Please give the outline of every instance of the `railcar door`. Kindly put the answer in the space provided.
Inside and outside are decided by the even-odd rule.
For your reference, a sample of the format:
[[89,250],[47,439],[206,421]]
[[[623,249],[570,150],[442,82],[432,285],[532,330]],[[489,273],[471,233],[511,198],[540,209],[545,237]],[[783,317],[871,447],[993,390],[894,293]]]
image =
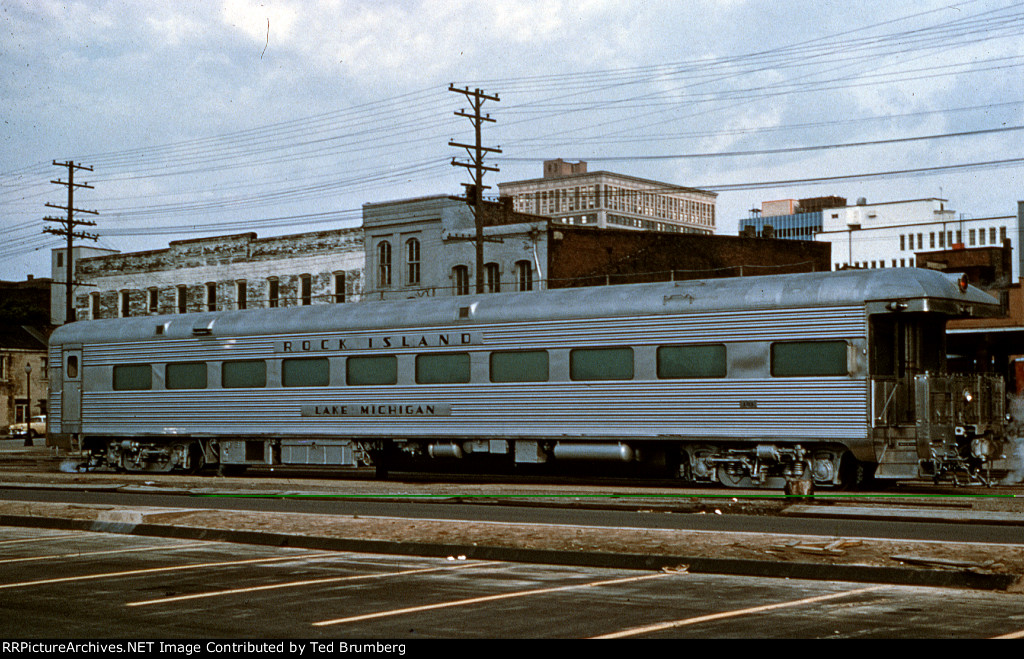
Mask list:
[[880,314],[872,317],[869,366],[873,385],[874,413],[874,426],[889,426],[912,425],[916,423],[914,376],[926,373],[934,375],[945,372],[945,344],[944,319],[934,314],[908,313],[904,314]]
[[80,344],[64,345],[62,357],[62,378],[61,417],[61,428],[63,433],[81,433],[82,366],[82,348]]

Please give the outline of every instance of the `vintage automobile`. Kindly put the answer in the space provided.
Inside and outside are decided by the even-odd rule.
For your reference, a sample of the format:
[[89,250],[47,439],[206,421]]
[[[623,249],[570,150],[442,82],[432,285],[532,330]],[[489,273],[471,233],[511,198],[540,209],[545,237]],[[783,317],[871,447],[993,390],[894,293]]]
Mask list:
[[47,431],[47,415],[38,415],[31,417],[29,424],[24,422],[13,424],[9,427],[9,433],[11,437],[20,438],[27,437],[31,439],[45,436]]

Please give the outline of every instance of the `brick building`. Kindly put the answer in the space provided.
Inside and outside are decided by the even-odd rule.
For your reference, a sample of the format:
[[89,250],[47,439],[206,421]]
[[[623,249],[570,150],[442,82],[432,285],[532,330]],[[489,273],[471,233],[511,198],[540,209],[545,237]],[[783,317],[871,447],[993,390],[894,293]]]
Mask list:
[[76,298],[76,314],[79,319],[90,319],[217,310],[224,310],[358,301],[362,294],[363,236],[361,228],[351,228],[258,239],[255,233],[172,241],[167,249],[81,258],[76,263],[76,278],[81,283]]

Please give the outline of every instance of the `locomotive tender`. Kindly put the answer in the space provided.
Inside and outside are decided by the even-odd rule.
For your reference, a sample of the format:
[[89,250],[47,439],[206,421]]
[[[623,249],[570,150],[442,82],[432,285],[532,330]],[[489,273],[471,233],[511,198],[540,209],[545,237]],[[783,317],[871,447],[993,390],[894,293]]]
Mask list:
[[672,282],[380,302],[125,318],[70,323],[54,331],[50,343],[50,445],[86,450],[91,464],[141,472],[272,464],[358,466],[375,464],[384,476],[389,466],[455,460],[537,465],[595,461],[664,465],[683,480],[739,487],[769,487],[854,484],[866,477],[900,479],[981,476],[1002,458],[1006,422],[1004,381],[991,374],[954,375],[946,372],[945,325],[948,318],[999,314],[995,299],[947,275],[923,269],[887,269]]

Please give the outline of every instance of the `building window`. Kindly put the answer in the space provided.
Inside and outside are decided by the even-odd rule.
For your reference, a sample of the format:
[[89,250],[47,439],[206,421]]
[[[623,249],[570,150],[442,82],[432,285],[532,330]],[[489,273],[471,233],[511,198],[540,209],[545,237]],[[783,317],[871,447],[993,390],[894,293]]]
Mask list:
[[300,287],[301,305],[306,306],[310,305],[312,300],[311,287],[311,275],[305,274],[300,276]]
[[390,243],[386,241],[382,241],[378,246],[378,282],[380,287],[391,287],[391,247]]
[[415,238],[411,238],[406,242],[407,252],[407,283],[411,286],[420,284],[420,244],[419,240]]
[[280,296],[280,281],[276,278],[272,278],[268,280],[268,307],[275,308],[279,306]]
[[919,233],[917,235],[917,248],[919,249],[923,249],[923,234]]
[[945,246],[945,233],[941,231],[938,235],[938,247],[940,248],[944,248]]
[[485,265],[485,273],[487,292],[494,293],[500,292],[500,270],[497,263],[489,263]]
[[516,267],[517,287],[519,291],[532,291],[532,267],[530,262],[526,260],[516,262]]
[[335,303],[345,303],[346,283],[346,276],[343,272],[334,274],[334,290],[335,288],[334,299]]
[[148,310],[150,314],[156,314],[159,312],[158,289],[154,288],[150,288],[148,291]]
[[208,283],[205,285],[207,309],[209,311],[217,311],[217,287],[216,283]]
[[996,243],[996,228],[992,226],[989,230],[989,243],[993,245],[997,244]]
[[57,267],[63,267],[64,263],[63,264],[63,259],[64,255],[63,252],[58,252],[56,256],[56,263]]
[[899,246],[900,251],[904,251],[905,249],[905,240],[906,236],[902,235],[900,235],[900,248]]
[[176,302],[177,306],[177,311],[179,314],[183,314],[187,313],[187,287],[183,285],[179,285],[177,288],[177,298]]
[[91,315],[92,319],[100,319],[100,294],[95,292],[90,294],[91,311]]
[[935,233],[933,232],[931,233],[930,234],[930,249],[934,249],[936,246]]
[[1007,230],[1005,226],[999,228],[1000,243],[1004,242],[1006,240],[1007,236]]
[[236,281],[236,301],[237,309],[242,310],[247,309],[247,284],[245,280]]
[[452,274],[454,281],[455,295],[469,295],[469,268],[465,265],[457,265],[452,270]]
[[984,228],[983,228],[978,231],[979,245],[983,247],[986,243],[986,232]]
[[119,294],[119,301],[120,317],[130,317],[130,306],[129,291],[121,291]]

